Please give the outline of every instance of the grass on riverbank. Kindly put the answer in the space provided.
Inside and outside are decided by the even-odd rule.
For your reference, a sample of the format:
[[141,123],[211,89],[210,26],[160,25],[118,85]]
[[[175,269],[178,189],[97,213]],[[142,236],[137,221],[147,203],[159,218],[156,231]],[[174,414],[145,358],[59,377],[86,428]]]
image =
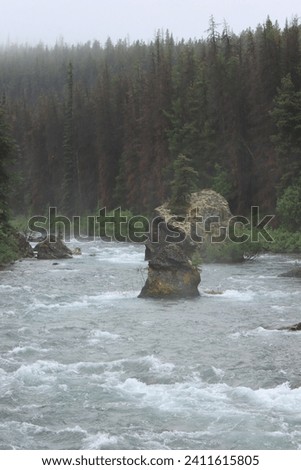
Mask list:
[[236,243],[229,240],[221,244],[211,244],[206,246],[202,254],[202,260],[209,263],[216,262],[221,262],[226,263],[242,261],[244,259],[251,259],[261,253],[288,254],[301,254],[301,232],[291,232],[283,227],[280,227],[276,229],[269,229],[268,232],[271,238],[271,241],[264,240],[260,235],[254,237],[257,241],[251,241],[251,233],[248,229],[243,232],[250,237],[249,240],[243,243]]

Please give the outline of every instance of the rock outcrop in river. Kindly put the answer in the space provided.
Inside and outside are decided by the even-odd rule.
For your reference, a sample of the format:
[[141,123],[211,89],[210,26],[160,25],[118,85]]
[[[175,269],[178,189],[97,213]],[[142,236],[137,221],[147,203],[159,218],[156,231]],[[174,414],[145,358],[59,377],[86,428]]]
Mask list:
[[139,297],[143,298],[147,297],[158,298],[180,298],[195,297],[199,296],[198,285],[200,282],[200,274],[197,267],[193,266],[190,260],[180,245],[171,243],[160,246],[153,252],[151,260],[149,262],[148,277]]
[[199,295],[198,286],[200,282],[200,274],[197,267],[193,265],[191,260],[199,259],[204,252],[204,246],[208,246],[213,240],[217,241],[221,234],[226,231],[232,216],[227,200],[214,191],[209,189],[196,192],[191,194],[187,203],[186,213],[176,214],[172,211],[168,201],[154,210],[152,227],[149,239],[146,243],[145,259],[149,261],[148,278],[139,297],[194,297]]
[[153,219],[153,224],[150,239],[146,244],[146,259],[151,259],[152,255],[156,250],[157,243],[161,245],[175,241],[183,248],[188,257],[192,257],[194,253],[203,254],[207,246],[211,244],[212,240],[216,242],[225,232],[232,216],[228,203],[224,197],[212,190],[208,189],[190,194],[189,201],[187,207],[186,214],[176,214],[172,212],[167,202],[154,210]]
[[37,244],[34,250],[37,252],[37,258],[46,260],[47,259],[57,259],[72,258],[72,252],[65,244],[62,240],[53,236],[49,236],[51,237]]

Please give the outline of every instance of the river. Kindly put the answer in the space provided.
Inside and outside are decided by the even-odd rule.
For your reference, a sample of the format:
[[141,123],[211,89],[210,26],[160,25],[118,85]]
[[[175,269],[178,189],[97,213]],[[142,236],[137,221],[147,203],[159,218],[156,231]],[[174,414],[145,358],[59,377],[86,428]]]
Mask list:
[[296,261],[294,256],[264,255],[244,264],[234,265],[213,264],[202,266],[201,296],[197,299],[172,301],[141,299],[137,298],[147,274],[143,246],[100,241],[81,243],[82,255],[55,264],[51,261],[25,260],[0,273],[0,449],[301,449],[301,334],[276,330],[282,326],[301,322],[301,280],[277,276],[293,267]]

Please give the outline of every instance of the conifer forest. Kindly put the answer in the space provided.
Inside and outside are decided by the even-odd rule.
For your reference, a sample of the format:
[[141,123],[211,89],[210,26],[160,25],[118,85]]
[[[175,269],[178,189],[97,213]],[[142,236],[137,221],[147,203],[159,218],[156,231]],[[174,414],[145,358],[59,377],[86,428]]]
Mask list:
[[[228,25],[217,26],[211,17],[207,37],[187,41],[175,40],[170,32],[159,32],[150,43],[121,40],[114,45],[109,38],[104,46],[97,41],[68,46],[62,41],[51,48],[42,44],[36,46],[7,44],[0,47],[0,77],[1,123],[5,119],[13,148],[5,162],[0,162],[0,182],[5,181],[4,171],[10,174],[9,206],[13,214],[44,214],[49,206],[55,206],[65,215],[91,213],[99,207],[117,207],[148,215],[154,207],[170,197],[173,163],[179,154],[187,155],[198,175],[198,189],[212,188],[224,195],[229,202],[233,213],[247,214],[251,205],[259,205],[264,213],[274,213],[285,195],[294,197],[301,175],[301,28],[296,17],[282,29],[268,18],[254,30],[248,29],[235,36]],[[9,193],[0,190],[0,196],[3,200]]]

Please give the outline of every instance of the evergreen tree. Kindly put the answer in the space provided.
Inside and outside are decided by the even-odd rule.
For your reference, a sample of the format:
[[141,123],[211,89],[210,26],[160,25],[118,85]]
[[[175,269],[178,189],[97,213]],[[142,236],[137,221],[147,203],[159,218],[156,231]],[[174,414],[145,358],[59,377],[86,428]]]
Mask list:
[[0,229],[7,227],[8,223],[9,216],[8,207],[8,198],[9,180],[7,168],[12,151],[13,146],[9,131],[5,114],[4,108],[0,105]]
[[7,168],[13,149],[13,142],[10,136],[10,131],[8,127],[4,110],[0,103],[0,266],[18,258],[18,250],[14,235],[9,223],[8,197],[9,185],[9,180]]
[[299,180],[292,185],[286,188],[281,196],[277,199],[277,213],[280,218],[282,225],[288,230],[295,231],[300,230],[301,226],[301,181]]
[[63,140],[64,177],[63,192],[63,208],[65,215],[70,216],[75,215],[77,207],[77,175],[75,162],[74,145],[73,120],[73,67],[71,61],[68,66],[67,77],[67,83],[65,107],[64,133]]
[[197,189],[198,174],[191,165],[192,164],[191,160],[181,153],[174,162],[174,178],[171,184],[171,189],[172,193],[171,198],[169,205],[170,209],[177,214],[185,214],[188,206],[190,194]]
[[284,188],[295,182],[301,175],[301,91],[296,91],[289,74],[283,78],[279,89],[274,101],[274,107],[271,113],[272,118],[275,124],[276,132],[272,137],[278,156],[279,166],[281,173],[281,188]]
[[[254,31],[246,30],[236,37],[227,25],[220,27],[211,17],[207,39],[174,41],[171,35],[158,33],[151,43],[120,41],[115,44],[109,40],[103,48],[98,42],[69,47],[62,43],[50,48],[42,46],[11,46],[0,48],[0,96],[5,96],[8,120],[19,150],[13,170],[19,175],[9,205],[21,214],[25,211],[43,212],[49,203],[55,204],[68,213],[91,211],[100,203],[111,208],[116,204],[141,212],[149,212],[167,198],[174,158],[182,153],[192,160],[191,166],[200,173],[199,187],[223,187],[230,198],[232,212],[249,213],[250,204],[259,204],[265,211],[274,211],[276,206],[275,187],[280,184],[282,191],[294,184],[301,171],[300,102],[301,79],[300,26],[296,17],[282,30],[268,19]],[[69,67],[66,80],[66,63]]]

